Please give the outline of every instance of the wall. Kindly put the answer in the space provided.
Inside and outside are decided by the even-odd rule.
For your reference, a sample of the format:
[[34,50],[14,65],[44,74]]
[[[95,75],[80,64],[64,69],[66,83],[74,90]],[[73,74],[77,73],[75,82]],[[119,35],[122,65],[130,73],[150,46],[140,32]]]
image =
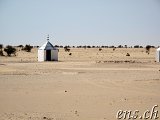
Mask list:
[[52,50],[51,53],[51,60],[54,61],[58,61],[58,50]]
[[44,50],[38,50],[38,61],[44,61]]

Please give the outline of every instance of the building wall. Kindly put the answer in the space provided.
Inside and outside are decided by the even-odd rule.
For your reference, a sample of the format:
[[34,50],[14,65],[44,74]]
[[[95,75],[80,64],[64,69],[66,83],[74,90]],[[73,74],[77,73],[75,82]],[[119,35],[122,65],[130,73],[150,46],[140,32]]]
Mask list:
[[156,61],[159,62],[160,62],[160,51],[157,51],[156,56]]
[[[46,61],[46,50],[38,50],[38,61],[43,62],[41,61]],[[51,50],[51,61],[58,61],[58,50]]]
[[41,61],[39,62],[44,61],[44,50],[38,50],[38,61]]
[[58,50],[52,50],[51,53],[51,60],[54,61],[58,61]]
[[44,61],[46,61],[46,50],[44,50]]

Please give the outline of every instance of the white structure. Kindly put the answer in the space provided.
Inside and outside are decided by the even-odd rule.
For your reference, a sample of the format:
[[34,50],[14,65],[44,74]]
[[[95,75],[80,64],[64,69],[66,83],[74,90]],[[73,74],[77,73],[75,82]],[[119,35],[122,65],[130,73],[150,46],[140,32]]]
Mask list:
[[159,62],[160,62],[160,49],[159,47],[156,51],[156,61]]
[[49,41],[49,35],[47,38],[47,42],[42,46],[38,49],[38,61],[42,62],[43,61],[58,61],[58,49],[52,45]]

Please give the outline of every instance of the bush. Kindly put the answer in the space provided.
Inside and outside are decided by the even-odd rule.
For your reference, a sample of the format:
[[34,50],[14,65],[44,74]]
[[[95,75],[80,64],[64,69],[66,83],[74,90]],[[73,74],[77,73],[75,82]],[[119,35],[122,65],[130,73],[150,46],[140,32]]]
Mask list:
[[61,48],[63,48],[62,44],[60,47]]
[[65,45],[64,49],[66,52],[70,52],[70,50],[67,45],[66,47]]
[[148,45],[146,47],[146,53],[148,53],[149,55],[150,51],[151,48],[156,48],[154,46]]
[[102,51],[102,48],[99,48],[99,51]]
[[146,48],[147,51],[151,51],[150,50],[152,47],[153,46],[147,45]]
[[109,48],[115,48],[115,46],[109,46]]
[[0,56],[4,56],[3,52],[2,48],[3,50],[3,44],[0,44]]
[[55,45],[54,47],[59,48],[59,45]]
[[127,45],[123,46],[126,48],[127,48]]
[[86,46],[87,48],[91,48],[91,46]]
[[3,44],[0,44],[0,50],[2,50],[3,46]]
[[21,45],[16,46],[19,47],[23,48],[25,46]]
[[139,45],[135,45],[134,48],[139,48]]
[[0,56],[4,56],[3,52],[4,51],[0,50]]
[[130,56],[129,52],[128,54],[127,52],[126,56]]
[[123,48],[123,46],[121,45],[119,45],[118,48]]
[[4,47],[4,51],[8,54],[6,55],[11,56],[11,54],[15,54],[16,53],[16,49],[13,47],[9,45],[8,46],[7,45],[5,49]]
[[27,52],[31,52],[31,50],[33,47],[34,46],[26,45],[25,46],[22,50],[26,51]]

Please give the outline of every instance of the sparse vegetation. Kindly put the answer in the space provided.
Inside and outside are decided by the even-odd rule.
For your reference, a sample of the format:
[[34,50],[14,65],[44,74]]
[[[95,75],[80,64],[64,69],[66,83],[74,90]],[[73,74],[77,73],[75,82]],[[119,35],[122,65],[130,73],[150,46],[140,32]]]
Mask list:
[[102,51],[102,48],[99,48],[99,51]]
[[4,47],[4,51],[8,54],[6,55],[11,56],[11,54],[15,54],[16,53],[16,49],[13,47],[9,45],[8,46],[7,45],[5,49]]
[[54,47],[59,48],[59,45],[55,45]]
[[65,45],[64,49],[66,52],[70,52],[70,50],[67,45],[66,47]]
[[61,46],[58,47],[63,48],[62,44]]
[[146,48],[146,53],[150,54],[150,50],[151,48],[155,48],[155,46],[147,45]]
[[69,55],[72,55],[72,53],[69,53]]
[[118,48],[123,48],[123,46],[121,45],[119,45]]
[[87,48],[91,48],[91,46],[87,46]]
[[33,47],[34,46],[26,45],[25,46],[22,50],[26,51],[27,52],[31,52],[31,50]]
[[0,44],[0,50],[2,50],[3,46],[3,44]]
[[110,46],[107,48],[115,48],[115,46]]
[[22,48],[25,46],[21,45],[16,46]]
[[0,44],[0,56],[4,56],[3,52],[2,48],[3,50],[3,44]]
[[130,56],[129,52],[128,54],[127,52],[126,56]]
[[147,52],[148,50],[149,52],[152,46],[148,45],[146,47]]
[[134,48],[140,48],[140,46],[139,45],[135,45]]

